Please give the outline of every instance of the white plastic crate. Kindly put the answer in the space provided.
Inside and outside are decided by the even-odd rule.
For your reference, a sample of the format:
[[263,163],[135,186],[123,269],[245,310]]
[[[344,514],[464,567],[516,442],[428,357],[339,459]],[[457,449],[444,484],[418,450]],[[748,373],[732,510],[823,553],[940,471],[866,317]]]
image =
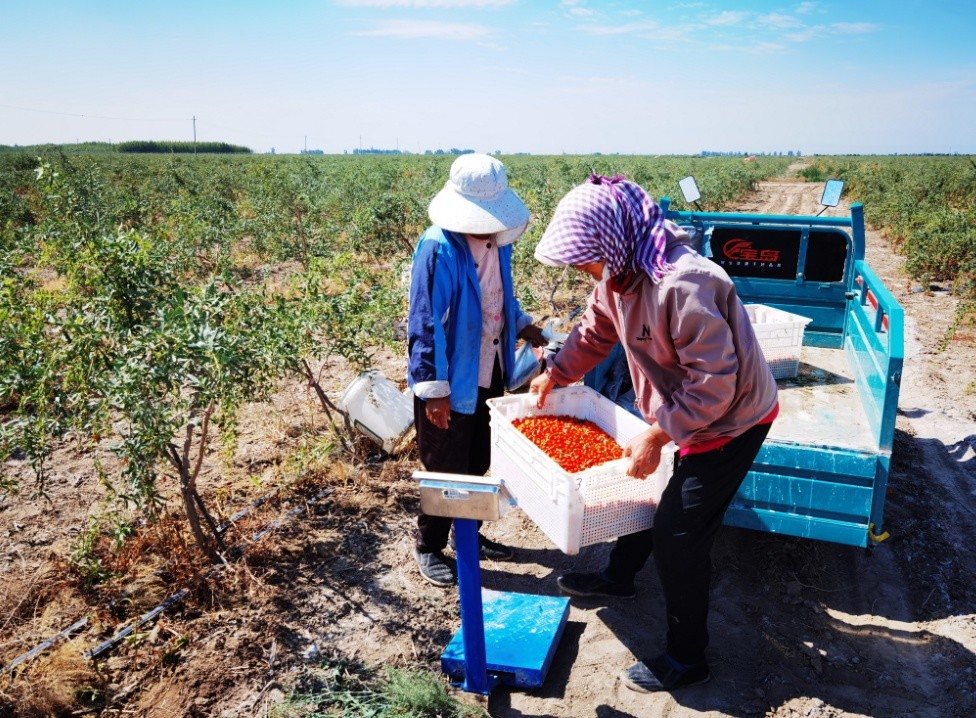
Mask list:
[[797,377],[805,327],[812,320],[806,317],[790,313],[763,304],[746,304],[745,306],[761,348],[774,377],[778,380]]
[[661,464],[655,473],[642,481],[626,475],[630,457],[611,461],[574,474],[567,472],[512,425],[514,420],[530,416],[562,415],[591,420],[623,446],[648,428],[648,424],[589,387],[577,385],[551,391],[543,409],[536,407],[537,395],[519,394],[488,400],[491,422],[492,444],[491,475],[502,481],[519,506],[564,553],[574,556],[582,547],[650,528],[658,502],[673,470],[674,444],[663,449]]

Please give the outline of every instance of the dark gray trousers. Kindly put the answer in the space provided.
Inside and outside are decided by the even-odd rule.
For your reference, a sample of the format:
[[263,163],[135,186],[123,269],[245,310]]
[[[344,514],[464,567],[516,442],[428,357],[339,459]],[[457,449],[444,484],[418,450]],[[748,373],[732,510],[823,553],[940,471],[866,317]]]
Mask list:
[[[417,441],[422,465],[429,471],[483,476],[490,468],[491,458],[489,411],[486,400],[504,395],[504,383],[500,364],[496,361],[490,388],[479,388],[476,410],[472,415],[451,412],[448,429],[443,430],[433,425],[426,416],[425,400],[414,397],[414,407]],[[432,516],[419,512],[416,546],[420,552],[439,551],[446,548],[452,523],[452,518]]]
[[667,653],[681,663],[698,663],[704,661],[704,652],[709,640],[707,622],[712,563],[711,549],[727,508],[754,461],[770,429],[770,423],[755,426],[719,449],[677,459],[673,476],[664,492],[651,529],[621,537],[614,544],[606,571],[608,578],[616,582],[631,583],[653,553],[665,600],[667,621]]

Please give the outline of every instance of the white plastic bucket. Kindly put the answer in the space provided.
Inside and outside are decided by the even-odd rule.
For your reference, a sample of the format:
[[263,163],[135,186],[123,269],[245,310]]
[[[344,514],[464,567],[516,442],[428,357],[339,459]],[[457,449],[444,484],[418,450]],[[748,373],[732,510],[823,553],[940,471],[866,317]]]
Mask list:
[[340,399],[340,405],[349,415],[354,427],[366,435],[386,451],[391,454],[412,427],[414,420],[413,403],[410,397],[402,392],[379,371],[373,370],[361,373],[347,388]]

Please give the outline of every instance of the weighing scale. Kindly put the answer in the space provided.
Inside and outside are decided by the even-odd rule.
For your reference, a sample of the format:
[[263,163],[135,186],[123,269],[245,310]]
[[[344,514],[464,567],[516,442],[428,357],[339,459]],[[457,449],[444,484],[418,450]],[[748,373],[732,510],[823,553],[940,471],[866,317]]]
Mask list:
[[499,684],[531,689],[542,686],[569,615],[569,598],[531,595],[482,589],[479,558],[478,522],[500,519],[515,502],[498,478],[418,471],[413,474],[420,484],[421,509],[425,514],[454,518],[455,545],[462,625],[441,656],[442,670],[450,676],[452,683],[466,691],[486,695]]

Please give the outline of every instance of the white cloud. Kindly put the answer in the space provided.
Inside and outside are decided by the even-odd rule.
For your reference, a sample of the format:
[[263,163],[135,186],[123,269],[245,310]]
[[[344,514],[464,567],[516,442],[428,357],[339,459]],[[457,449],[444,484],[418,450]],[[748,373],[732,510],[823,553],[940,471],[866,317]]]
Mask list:
[[831,28],[836,31],[843,34],[865,34],[874,32],[878,29],[876,24],[865,22],[839,22],[831,24]]
[[515,0],[337,0],[338,4],[350,7],[403,8],[474,8],[501,7],[513,4]]
[[781,43],[770,41],[765,42],[760,42],[755,44],[751,49],[756,54],[764,54],[768,53],[781,52],[787,49],[787,46]]
[[705,20],[706,24],[713,26],[727,26],[739,24],[747,17],[747,13],[738,11],[725,11]]
[[816,3],[812,2],[802,2],[795,8],[795,13],[800,15],[812,13],[816,8]]
[[759,42],[743,44],[720,44],[712,45],[710,49],[717,51],[734,52],[749,55],[759,55],[783,52],[788,46],[778,42],[767,41],[765,42]]
[[797,18],[783,13],[773,12],[759,17],[760,24],[780,29],[793,28],[803,25]]
[[842,22],[829,25],[814,25],[803,28],[794,32],[788,33],[784,36],[784,40],[794,43],[807,42],[819,38],[841,35],[851,35],[868,34],[877,31],[878,27],[872,23],[848,23]]
[[559,6],[571,16],[575,18],[583,18],[594,17],[600,14],[599,11],[585,6],[585,0],[561,0]]
[[784,40],[790,43],[801,43],[810,41],[816,38],[821,37],[825,34],[823,26],[811,26],[795,32],[788,33],[784,36]]
[[596,25],[594,24],[581,26],[581,30],[589,34],[607,36],[656,32],[660,27],[659,23],[652,21],[645,21],[643,22],[628,23],[617,25]]
[[354,34],[365,36],[386,37],[394,37],[404,39],[422,39],[435,38],[462,41],[480,40],[489,36],[491,31],[487,26],[476,24],[427,21],[393,20],[380,23],[372,30],[362,31]]

